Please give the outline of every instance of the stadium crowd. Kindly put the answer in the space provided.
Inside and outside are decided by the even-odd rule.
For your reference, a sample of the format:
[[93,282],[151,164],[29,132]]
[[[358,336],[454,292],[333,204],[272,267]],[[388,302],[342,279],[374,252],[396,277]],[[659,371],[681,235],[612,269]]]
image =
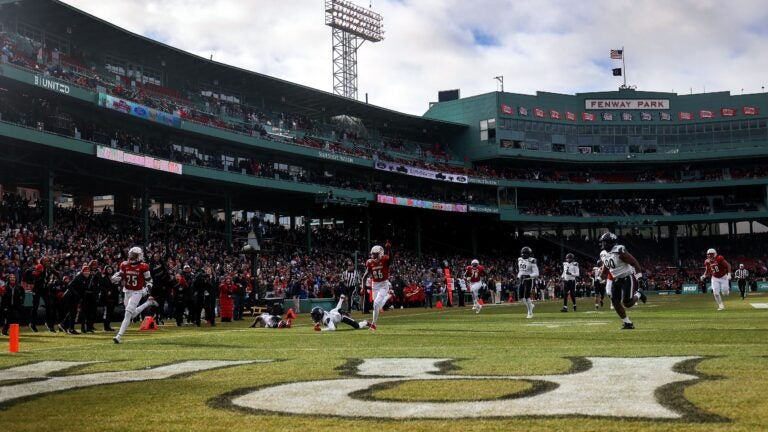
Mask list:
[[[244,308],[264,299],[336,298],[342,293],[351,294],[353,308],[361,309],[363,305],[356,290],[366,254],[358,227],[313,228],[313,250],[307,253],[303,228],[293,229],[259,220],[235,222],[234,231],[237,242],[233,250],[239,251],[252,229],[262,241],[266,251],[252,264],[249,256],[228,250],[224,245],[224,222],[191,217],[185,220],[153,215],[150,222],[150,242],[143,248],[155,282],[151,293],[160,305],[146,312],[162,323],[175,321],[177,325],[215,325],[217,316],[225,321],[242,319]],[[0,207],[0,310],[6,323],[17,322],[45,323],[47,329],[77,333],[76,324],[86,333],[96,330],[95,323],[101,323],[107,331],[120,312],[119,288],[108,279],[132,246],[142,243],[137,215],[117,215],[108,210],[98,214],[79,208],[56,208],[53,229],[43,226],[41,205],[6,192]],[[407,238],[395,238],[392,307],[427,306],[433,296],[446,294],[445,268],[460,276],[471,258],[478,258],[488,270],[488,301],[513,301],[516,282],[515,253],[472,256],[448,251],[434,251],[418,256],[406,247]],[[646,270],[648,289],[679,290],[683,283],[697,282],[701,273],[702,251],[711,246],[707,238],[691,238],[681,242],[681,261],[674,264],[659,257],[658,250],[669,247],[667,240],[626,237],[626,241]],[[532,246],[540,263],[541,275],[535,285],[536,299],[543,300],[558,298],[561,286],[559,253],[553,238],[524,238],[520,243]],[[744,263],[757,280],[768,276],[768,248],[760,235],[722,239],[717,248],[735,264]],[[590,296],[594,258],[579,253],[582,275],[577,282],[577,295]],[[573,237],[564,241],[569,250],[597,252],[594,240]],[[353,286],[345,286],[342,274],[349,269],[357,272]],[[24,291],[33,291],[33,309],[23,308]],[[37,319],[38,310],[46,312],[45,319]]]

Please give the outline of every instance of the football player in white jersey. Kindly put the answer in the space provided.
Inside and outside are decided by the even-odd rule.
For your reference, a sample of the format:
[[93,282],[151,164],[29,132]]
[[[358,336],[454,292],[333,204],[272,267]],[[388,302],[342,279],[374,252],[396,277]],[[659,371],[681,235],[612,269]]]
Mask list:
[[[356,329],[364,329],[368,328],[368,322],[365,320],[358,322],[351,318],[347,312],[342,309],[346,296],[342,294],[336,307],[330,311],[326,311],[319,307],[314,307],[311,311],[311,317],[314,323],[314,331],[336,331],[336,325],[342,322]],[[320,327],[324,324],[325,328]]]
[[518,297],[519,301],[525,304],[527,308],[527,319],[533,318],[533,311],[534,305],[530,297],[532,292],[534,279],[539,276],[539,271],[536,260],[533,256],[531,248],[526,246],[522,248],[518,260],[518,271],[517,276],[519,281],[518,292]]
[[605,294],[606,294],[606,281],[602,279],[603,258],[603,254],[601,252],[601,256],[598,260],[592,272],[594,293],[595,309],[598,310],[603,307]]
[[283,319],[278,315],[274,315],[267,313],[262,313],[254,319],[253,323],[248,327],[253,328],[257,326],[267,328],[292,328],[292,319]]
[[601,276],[606,277],[609,272],[612,279],[611,300],[616,312],[623,322],[623,329],[634,329],[634,324],[627,316],[625,308],[631,308],[636,304],[638,299],[645,303],[647,298],[639,287],[637,279],[642,277],[642,269],[637,259],[627,252],[624,246],[617,244],[617,236],[610,232],[606,232],[599,238],[599,243],[605,255],[601,252],[603,258],[604,270]]
[[569,293],[570,295],[574,313],[576,310],[576,279],[579,275],[579,264],[574,260],[574,256],[571,252],[566,255],[566,261],[562,264],[563,270],[561,277],[563,281],[563,289],[562,293],[563,297],[563,306],[560,312],[568,312],[568,307],[567,305]]

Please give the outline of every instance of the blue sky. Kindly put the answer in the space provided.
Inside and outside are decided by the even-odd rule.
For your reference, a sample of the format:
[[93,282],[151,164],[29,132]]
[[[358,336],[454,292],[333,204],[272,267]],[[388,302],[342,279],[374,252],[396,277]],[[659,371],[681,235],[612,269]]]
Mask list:
[[[688,92],[730,91],[735,94],[760,92],[768,83],[768,8],[762,0],[736,0],[725,2],[710,0],[595,0],[584,2],[549,0],[372,0],[373,9],[383,15],[386,39],[378,43],[365,42],[358,54],[360,100],[368,93],[371,103],[420,116],[441,90],[459,88],[463,97],[497,90],[495,76],[504,75],[505,91],[528,94],[540,91],[567,93],[614,90],[623,83],[621,78],[612,76],[611,67],[620,67],[620,61],[609,60],[609,50],[624,47],[630,82],[641,90]],[[207,58],[213,55],[215,60],[330,92],[332,88],[331,29],[324,25],[323,0],[65,0],[69,4],[129,30]],[[357,2],[367,8],[369,0]]]

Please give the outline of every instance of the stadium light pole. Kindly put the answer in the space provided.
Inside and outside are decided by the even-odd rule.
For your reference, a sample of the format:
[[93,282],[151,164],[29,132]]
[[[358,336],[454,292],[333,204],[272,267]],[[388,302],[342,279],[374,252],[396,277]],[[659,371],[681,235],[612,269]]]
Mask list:
[[358,77],[357,68],[357,50],[365,41],[378,42],[384,39],[384,34],[381,15],[370,10],[345,0],[325,0],[325,24],[332,28],[333,93],[356,100],[358,95],[357,81]]
[[503,75],[499,75],[501,76],[497,76],[493,78],[498,81],[500,85],[501,92],[503,93],[504,91],[504,79]]

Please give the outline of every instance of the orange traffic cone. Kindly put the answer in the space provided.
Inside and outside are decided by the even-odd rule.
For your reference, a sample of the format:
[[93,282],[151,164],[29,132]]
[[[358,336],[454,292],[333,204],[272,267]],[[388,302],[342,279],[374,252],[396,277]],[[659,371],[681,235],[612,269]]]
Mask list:
[[286,314],[285,317],[286,320],[291,320],[296,319],[296,315],[292,308],[289,308],[289,309]]
[[438,309],[442,309],[443,308],[443,304],[441,300],[438,300],[436,304],[436,308]]
[[158,328],[152,316],[149,316],[145,317],[140,326],[139,330],[141,331],[158,330]]
[[19,324],[10,324],[9,343],[9,352],[13,353],[17,353],[19,350]]

